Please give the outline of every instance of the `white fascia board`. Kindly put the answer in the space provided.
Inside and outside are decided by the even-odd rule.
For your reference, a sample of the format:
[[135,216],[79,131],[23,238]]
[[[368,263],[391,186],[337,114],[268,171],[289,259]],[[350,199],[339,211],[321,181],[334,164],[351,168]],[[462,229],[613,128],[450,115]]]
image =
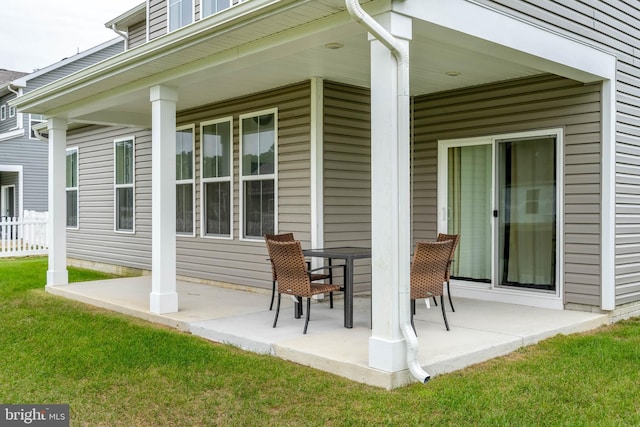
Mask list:
[[542,27],[533,23],[471,0],[414,0],[394,4],[395,11],[417,18],[474,38],[474,46],[469,46],[468,36],[465,40],[466,46],[485,52],[492,56],[496,56],[548,72],[584,82],[591,82],[606,79],[615,81],[615,67],[616,57],[602,48]]
[[11,131],[1,134],[0,135],[0,142],[22,136],[24,135],[24,129],[16,129],[18,130]]
[[[229,9],[223,13],[217,14],[195,22],[184,27],[98,63],[28,93],[16,100],[14,105],[20,110],[35,111],[35,106],[69,92],[131,69],[137,65],[143,63],[151,62],[161,57],[198,42],[204,38],[210,37],[212,32],[227,31],[244,26],[256,19],[260,19],[279,13],[283,7],[295,7],[302,3],[308,3],[315,0],[253,0],[241,3]],[[163,82],[153,82],[153,84],[160,84]]]

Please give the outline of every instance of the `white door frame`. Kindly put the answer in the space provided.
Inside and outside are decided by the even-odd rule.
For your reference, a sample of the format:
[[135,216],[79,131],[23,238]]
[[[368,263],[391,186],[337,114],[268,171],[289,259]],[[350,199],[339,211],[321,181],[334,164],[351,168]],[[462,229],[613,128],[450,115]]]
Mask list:
[[[10,185],[4,185],[0,186],[0,216],[6,216],[13,217],[15,216],[16,194],[15,187],[16,189],[15,183]],[[12,214],[7,216],[5,212],[7,207],[7,199],[8,191],[7,190],[13,187],[13,199]]]
[[18,216],[22,216],[24,204],[23,205],[24,183],[23,165],[4,165],[0,164],[0,172],[13,172],[18,173],[18,179],[17,188],[18,186],[17,195],[14,191],[14,203],[17,203],[17,208]]
[[448,165],[447,149],[454,146],[491,145],[492,151],[492,164],[491,205],[493,209],[497,209],[495,200],[496,184],[496,141],[507,139],[516,139],[543,136],[556,136],[557,173],[556,190],[557,209],[556,213],[558,220],[556,226],[556,290],[553,294],[540,292],[534,290],[496,287],[496,260],[495,256],[496,226],[496,218],[491,218],[492,253],[491,274],[491,284],[486,284],[455,280],[450,280],[455,296],[548,308],[559,309],[564,309],[564,259],[563,252],[564,242],[563,235],[564,225],[562,220],[564,209],[563,187],[564,183],[563,152],[564,141],[562,129],[554,128],[541,130],[477,137],[438,141],[438,179],[437,183],[438,217],[438,232],[447,234],[447,208],[448,204],[447,189]]

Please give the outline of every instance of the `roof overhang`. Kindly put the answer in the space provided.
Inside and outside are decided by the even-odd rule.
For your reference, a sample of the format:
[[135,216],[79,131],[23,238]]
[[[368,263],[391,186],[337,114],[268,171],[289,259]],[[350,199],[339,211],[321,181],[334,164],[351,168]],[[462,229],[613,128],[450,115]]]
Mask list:
[[[177,110],[181,111],[317,77],[363,87],[370,87],[370,48],[367,34],[349,15],[342,0],[250,0],[170,33],[29,93],[12,102],[22,111],[59,117],[78,123],[150,127],[151,121],[150,86],[167,85],[178,91]],[[517,23],[513,30],[532,29],[531,36],[546,31],[468,0],[407,0],[400,2],[389,0],[362,0],[362,5],[374,18],[392,10],[413,18],[413,35],[410,51],[412,96],[551,72],[586,82],[600,78],[597,72],[585,72],[578,59],[569,64],[561,64],[563,58],[543,57],[548,53],[531,50],[495,36],[497,29],[488,27],[497,19],[503,25]],[[485,12],[490,23],[460,18],[460,11],[472,16]],[[587,49],[586,45],[573,42],[562,45]],[[568,39],[555,34],[549,43]]]
[[147,4],[146,1],[113,19],[105,23],[105,27],[109,29],[114,29],[120,31],[127,31],[129,26],[140,22],[146,20],[146,6]]

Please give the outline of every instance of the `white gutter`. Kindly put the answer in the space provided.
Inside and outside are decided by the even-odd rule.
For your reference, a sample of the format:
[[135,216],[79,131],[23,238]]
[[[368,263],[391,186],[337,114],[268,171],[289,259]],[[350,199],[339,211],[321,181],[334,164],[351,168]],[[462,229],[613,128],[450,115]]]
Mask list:
[[116,23],[112,24],[111,29],[113,31],[118,35],[124,39],[124,49],[125,51],[128,50],[128,34],[125,32],[121,31],[116,28]]
[[[408,53],[395,37],[363,10],[358,0],[345,0],[345,4],[351,16],[390,51],[396,59],[397,65],[397,81],[398,103],[397,119],[398,126],[397,133],[398,141],[409,141],[409,129],[401,124],[409,122],[409,58]],[[400,326],[407,348],[407,364],[412,375],[423,384],[430,380],[430,375],[421,366],[418,361],[418,342],[417,337],[410,322],[411,315],[410,310],[410,305],[403,301],[403,297],[409,297],[409,283],[400,283],[399,293],[401,297],[399,307]]]

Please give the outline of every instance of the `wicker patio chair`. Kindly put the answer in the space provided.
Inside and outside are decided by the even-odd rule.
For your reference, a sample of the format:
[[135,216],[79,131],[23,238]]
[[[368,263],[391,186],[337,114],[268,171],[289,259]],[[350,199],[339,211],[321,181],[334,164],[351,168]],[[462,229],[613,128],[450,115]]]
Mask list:
[[452,302],[450,287],[450,276],[451,268],[455,251],[459,242],[460,236],[457,234],[449,234],[439,233],[437,239],[438,242],[449,241],[453,241],[453,246],[452,246],[448,264],[445,278],[447,285],[447,291],[448,297],[452,311],[456,312]]
[[281,296],[283,294],[294,295],[299,301],[303,298],[307,298],[306,318],[303,333],[306,334],[310,315],[311,297],[323,293],[329,293],[340,290],[340,286],[329,283],[313,283],[310,278],[300,242],[279,242],[271,240],[266,241],[269,253],[277,278],[277,287],[278,297],[273,327],[276,328],[280,308]]
[[[265,242],[269,241],[284,242],[291,242],[295,241],[293,233],[285,233],[281,234],[264,234]],[[273,310],[273,306],[276,290],[276,286],[277,278],[275,270],[273,266],[273,262],[271,262],[272,272],[272,291],[269,311]],[[333,271],[329,270],[328,274],[310,274],[311,281],[319,281],[328,279],[330,283],[333,277],[332,276],[332,272]],[[330,297],[330,308],[333,308],[333,295],[331,292]],[[310,269],[310,263],[307,264],[307,269]]]
[[444,307],[444,283],[449,259],[453,242],[449,240],[444,242],[417,242],[410,273],[410,295],[412,308],[411,322],[415,332],[415,326],[413,320],[413,315],[415,312],[415,300],[420,299],[425,299],[440,296],[441,305],[444,322],[448,332],[449,327]]

